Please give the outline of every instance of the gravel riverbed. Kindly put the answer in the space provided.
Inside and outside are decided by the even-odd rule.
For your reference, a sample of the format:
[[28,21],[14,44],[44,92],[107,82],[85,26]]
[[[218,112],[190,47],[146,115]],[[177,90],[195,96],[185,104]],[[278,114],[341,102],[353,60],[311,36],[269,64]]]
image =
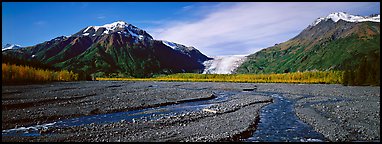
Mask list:
[[[272,98],[263,93],[281,93],[285,98],[297,100],[294,109],[297,116],[331,141],[380,141],[380,120],[379,116],[380,100],[380,87],[356,87],[336,85],[312,84],[289,84],[255,83],[169,82],[143,82],[121,81],[84,81],[82,82],[67,82],[33,85],[11,86],[2,86],[2,130],[28,125],[45,123],[63,119],[127,111],[183,103],[213,99],[217,96],[216,92],[234,92],[227,100],[208,106],[202,110],[182,113],[153,120],[137,119],[130,121],[121,121],[103,124],[94,123],[63,128],[52,128],[38,136],[28,136],[24,137],[16,136],[2,136],[3,141],[91,141],[98,142],[105,141],[110,142],[129,141],[235,141],[249,137],[256,128],[259,117],[259,112],[262,107],[272,103]],[[251,89],[257,87],[256,91],[250,92],[243,91],[243,89]]]
[[296,100],[295,109],[296,114],[299,118],[313,127],[318,132],[322,133],[325,137],[331,141],[339,142],[344,141],[367,141],[375,142],[380,141],[380,87],[372,86],[346,86],[338,85],[316,84],[257,84],[259,88],[257,92],[273,92],[282,93],[284,97],[292,100]]

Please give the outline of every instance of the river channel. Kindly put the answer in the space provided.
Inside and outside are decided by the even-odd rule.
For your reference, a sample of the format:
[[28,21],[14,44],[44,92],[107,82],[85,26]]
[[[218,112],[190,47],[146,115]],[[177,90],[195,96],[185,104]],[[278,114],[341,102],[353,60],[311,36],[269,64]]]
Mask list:
[[[78,126],[95,123],[96,124],[102,124],[123,121],[129,121],[133,122],[138,121],[143,121],[156,120],[165,117],[183,114],[195,111],[201,111],[202,109],[215,104],[224,102],[229,100],[230,97],[240,92],[238,91],[215,91],[214,94],[216,97],[209,100],[203,100],[169,105],[130,111],[105,114],[101,114],[74,118],[56,121],[48,123],[19,127],[2,131],[2,136],[41,136],[40,131],[55,128],[63,128],[67,127]],[[259,94],[267,96],[271,96],[274,100],[274,102],[266,106],[261,110],[260,117],[260,121],[257,126],[256,131],[252,132],[252,136],[240,140],[242,141],[249,142],[254,142],[258,141],[263,142],[294,141],[298,142],[311,141],[326,141],[323,135],[314,131],[312,127],[304,123],[297,118],[293,110],[293,106],[294,102],[282,97],[282,94],[268,93],[262,93],[243,91],[243,93],[248,93]],[[54,135],[54,133],[43,134],[46,135]]]

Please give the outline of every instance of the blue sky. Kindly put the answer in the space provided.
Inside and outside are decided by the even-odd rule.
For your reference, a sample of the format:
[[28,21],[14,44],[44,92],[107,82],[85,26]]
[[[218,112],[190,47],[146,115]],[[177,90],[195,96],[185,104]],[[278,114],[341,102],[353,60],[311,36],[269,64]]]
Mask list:
[[275,44],[283,42],[295,36],[315,20],[319,17],[324,17],[333,12],[337,12],[341,11],[356,15],[380,14],[380,2],[344,3],[323,2],[317,3],[294,3],[278,2],[274,3],[244,2],[235,3],[231,2],[224,2],[220,3],[214,2],[199,3],[187,2],[113,2],[109,3],[91,2],[2,2],[2,45],[7,43],[18,44],[24,46],[30,46],[64,35],[69,36],[88,26],[95,26],[107,24],[119,20],[123,20],[149,32],[156,39],[171,41],[195,47],[208,56],[227,55],[245,55],[250,54]]

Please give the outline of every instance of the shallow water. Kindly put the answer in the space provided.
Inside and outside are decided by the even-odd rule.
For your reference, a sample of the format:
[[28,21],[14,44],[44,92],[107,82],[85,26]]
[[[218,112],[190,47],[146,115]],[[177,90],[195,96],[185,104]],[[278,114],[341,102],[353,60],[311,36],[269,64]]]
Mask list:
[[151,108],[147,108],[139,110],[134,110],[125,112],[121,112],[105,114],[101,114],[81,117],[62,120],[40,125],[34,125],[5,130],[2,131],[2,136],[40,136],[40,130],[47,130],[53,128],[63,128],[67,127],[78,126],[95,123],[96,124],[102,124],[122,121],[126,121],[133,122],[139,120],[154,120],[169,116],[177,115],[179,114],[196,111],[200,111],[205,108],[214,104],[226,101],[229,97],[239,92],[232,92],[224,91],[226,92],[219,91],[221,92],[215,92],[216,98],[208,100],[203,100],[170,105]]
[[[139,120],[153,120],[194,111],[200,111],[205,108],[214,104],[226,101],[230,97],[240,92],[238,91],[215,91],[216,98],[209,100],[204,100],[170,105],[131,111],[105,114],[101,114],[68,119],[53,122],[45,124],[35,125],[6,130],[2,130],[2,136],[40,136],[40,131],[55,128],[62,128],[74,126],[79,126],[93,123],[98,124],[102,124],[123,121],[133,122]],[[241,140],[248,142],[253,142],[257,141],[264,142],[271,142],[290,141],[294,142],[309,141],[326,141],[322,134],[314,131],[312,127],[304,123],[298,119],[293,110],[293,104],[296,102],[283,98],[281,94],[246,92],[245,93],[263,94],[261,95],[271,96],[275,101],[261,109],[260,116],[260,122],[259,122],[256,130],[251,137]]]
[[260,120],[257,126],[257,130],[253,134],[251,137],[241,140],[247,142],[306,142],[310,141],[313,142],[326,141],[323,135],[317,132],[310,126],[300,120],[296,115],[293,108],[294,101],[289,100],[281,96],[281,94],[267,94],[274,98],[274,102],[266,106],[261,110],[260,115]]

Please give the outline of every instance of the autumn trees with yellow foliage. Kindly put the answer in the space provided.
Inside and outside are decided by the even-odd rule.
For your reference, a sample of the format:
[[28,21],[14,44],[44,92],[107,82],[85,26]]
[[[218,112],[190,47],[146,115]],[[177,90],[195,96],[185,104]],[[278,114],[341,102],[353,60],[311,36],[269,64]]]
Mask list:
[[159,76],[152,78],[95,78],[98,80],[130,80],[135,81],[133,80],[144,81],[175,81],[198,82],[232,82],[255,83],[303,83],[312,84],[316,83],[329,84],[341,84],[343,79],[343,71],[308,71],[306,72],[283,73],[281,74],[206,74],[184,73],[180,73],[171,75],[167,75]]
[[58,71],[47,70],[35,68],[28,66],[19,66],[14,64],[10,64],[2,63],[2,82],[3,84],[14,83],[38,83],[42,82],[63,81],[74,81],[78,80],[78,74],[74,73],[71,71],[64,70]]

